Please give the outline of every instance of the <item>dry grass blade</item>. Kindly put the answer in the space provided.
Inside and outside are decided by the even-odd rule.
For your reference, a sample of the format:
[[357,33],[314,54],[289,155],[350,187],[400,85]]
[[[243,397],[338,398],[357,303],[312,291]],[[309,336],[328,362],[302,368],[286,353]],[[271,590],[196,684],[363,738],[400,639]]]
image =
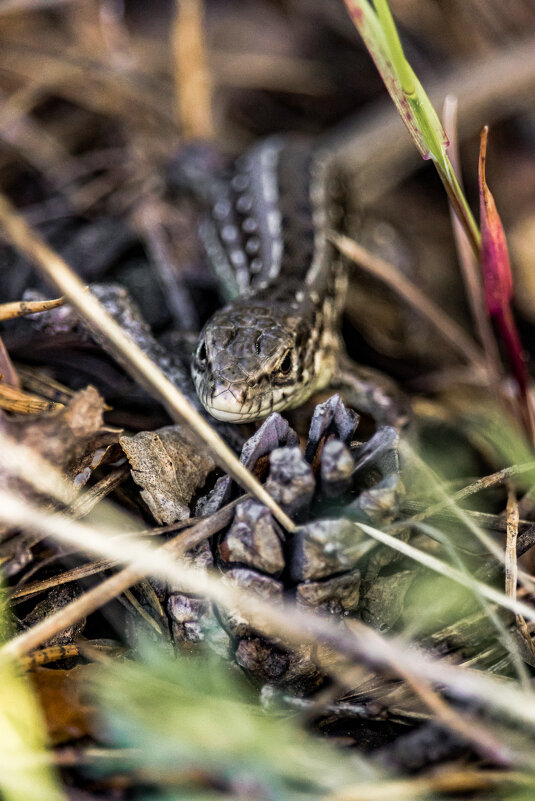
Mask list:
[[212,114],[211,78],[207,64],[203,20],[203,0],[175,0],[175,15],[172,34],[172,41],[175,64],[175,84],[177,95],[177,106],[179,110],[179,119],[185,139],[211,139],[214,134]]
[[468,716],[464,717],[442,698],[438,692],[434,690],[431,681],[413,675],[411,671],[406,671],[399,665],[398,670],[400,675],[414,691],[436,718],[452,731],[456,732],[463,740],[472,744],[482,757],[489,757],[494,763],[509,764],[510,754],[504,750],[502,745],[489,731]]
[[[43,642],[107,603],[151,573],[150,565],[145,565],[142,561],[129,566],[99,584],[58,612],[51,615],[20,637],[13,640],[5,649],[13,651],[13,655],[19,656],[36,648]],[[170,562],[169,556],[177,558],[204,540],[218,532],[232,518],[232,506],[227,506],[218,512],[195,525],[185,533],[181,532],[162,547],[165,561]],[[118,536],[123,543],[120,552],[115,551],[109,562],[121,563],[134,561],[128,556],[128,549],[124,547],[124,536],[116,529],[110,531],[110,537]],[[75,540],[77,546],[85,548],[81,533],[86,527],[78,529],[79,538]],[[54,536],[52,530],[46,530],[49,535]],[[145,553],[154,553],[153,549],[148,549]],[[40,517],[38,513],[34,520]],[[127,515],[121,515],[125,520]],[[102,550],[97,550],[99,556]]]
[[[220,513],[194,527],[183,537],[158,550],[114,530],[108,531],[80,524],[63,515],[50,514],[19,500],[12,493],[0,493],[0,516],[4,521],[39,530],[46,535],[122,562],[128,562],[130,566],[107,582],[107,599],[99,587],[98,599],[101,604],[123,590],[126,581],[133,583],[149,572],[188,592],[202,595],[227,608],[237,610],[254,626],[292,647],[321,642],[346,660],[363,662],[376,670],[385,670],[435,683],[443,684],[466,697],[472,697],[521,720],[530,726],[535,725],[535,702],[512,683],[449,665],[441,660],[437,661],[394,641],[389,641],[374,631],[354,620],[350,630],[342,630],[328,619],[288,606],[278,607],[241,588],[233,587],[173,557],[183,553],[214,532],[214,520]],[[0,651],[1,656],[12,659],[28,653],[57,631],[93,609],[96,592],[92,591],[10,641]],[[347,667],[347,662],[334,661],[330,653],[327,664],[319,657],[319,664],[344,684],[353,679],[353,669]],[[502,747],[501,760],[511,760],[507,747]],[[515,609],[523,612],[526,605],[517,603]]]
[[57,661],[79,656],[81,652],[80,647],[74,643],[69,644],[50,646],[34,652],[30,655],[21,659],[20,662],[21,668],[26,671],[33,669],[38,666],[42,666],[48,664],[53,663]]
[[355,241],[345,236],[332,232],[329,237],[342,253],[363,269],[386,284],[408,303],[439,332],[441,336],[453,345],[459,354],[479,371],[484,370],[483,355],[475,344],[453,320],[411,282],[390,264],[381,258],[370,253]]
[[0,339],[0,372],[2,379],[5,383],[17,388],[21,388],[21,377],[19,371],[15,367],[5,346],[1,338]]
[[437,773],[437,775],[399,780],[387,781],[374,784],[359,783],[358,787],[347,787],[328,796],[327,801],[390,801],[394,799],[398,801],[415,801],[420,798],[436,797],[436,793],[467,793],[517,785],[529,787],[533,784],[533,776],[527,773],[479,770],[461,770]]
[[237,52],[219,50],[211,52],[209,61],[213,74],[217,76],[218,86],[245,87],[282,92],[295,93],[312,96],[322,95],[332,90],[332,80],[321,61],[279,54],[267,54],[260,52]]
[[0,321],[12,319],[57,308],[65,304],[65,298],[57,298],[57,299],[38,301],[22,301],[0,304]]
[[507,539],[505,563],[505,592],[511,598],[516,599],[516,590],[518,577],[517,568],[516,543],[518,534],[519,513],[518,504],[513,489],[509,488],[508,492],[507,507]]
[[72,510],[74,518],[80,518],[84,517],[111,492],[117,488],[130,474],[130,468],[126,463],[117,468],[84,492],[80,496],[72,505]]
[[[58,180],[74,170],[76,162],[62,144],[22,108],[17,108],[17,102],[19,98],[25,103],[30,102],[25,90],[21,90],[23,97],[19,95],[8,97],[0,90],[0,139],[4,140],[26,160],[49,178],[52,184],[59,188]],[[39,88],[32,96],[33,102],[38,102],[39,96]]]
[[54,252],[12,207],[4,196],[0,196],[0,224],[4,229],[11,243],[36,264],[49,281],[61,291],[91,331],[98,332],[98,336],[105,340],[117,359],[133,377],[153,395],[160,400],[174,420],[188,426],[212,453],[216,463],[224,469],[245,489],[269,508],[276,519],[290,532],[295,528],[294,524],[264,488],[238,459],[227,445],[163,373],[122,330],[118,324],[109,316],[101,304],[92,294],[87,292],[85,286],[60,256]]
[[[517,544],[519,520],[519,512],[518,503],[514,491],[509,487],[507,506],[507,539],[505,561],[505,593],[515,601],[517,597],[518,568],[517,561]],[[535,664],[535,649],[532,638],[530,635],[526,621],[519,612],[515,617],[519,633],[527,649],[531,665]]]
[[0,383],[0,408],[19,414],[41,414],[53,412],[58,410],[64,408],[63,404],[47,400],[42,399],[17,388],[4,383]]
[[513,599],[462,572],[439,559],[407,543],[403,542],[389,534],[362,523],[357,523],[360,529],[374,539],[409,557],[424,566],[439,574],[444,576],[469,589],[487,600],[497,604],[503,608],[508,609],[516,614],[522,614],[528,619],[535,622],[535,610],[524,602]]
[[55,6],[59,6],[74,2],[74,0],[4,0],[0,6],[0,14],[21,13],[30,11],[45,10],[54,8]]
[[[17,377],[26,390],[43,397],[66,404],[75,396],[75,391],[65,386],[37,368],[29,367],[17,363],[16,369]],[[13,381],[8,382],[13,384]]]
[[17,599],[23,599],[42,592],[46,590],[88,577],[109,569],[116,564],[109,560],[99,560],[64,572],[59,575],[17,587],[10,595],[11,602]]
[[30,484],[39,492],[53,497],[68,506],[80,499],[78,494],[70,481],[54,466],[33,449],[16,441],[11,437],[0,431],[0,464],[3,470],[22,479]]

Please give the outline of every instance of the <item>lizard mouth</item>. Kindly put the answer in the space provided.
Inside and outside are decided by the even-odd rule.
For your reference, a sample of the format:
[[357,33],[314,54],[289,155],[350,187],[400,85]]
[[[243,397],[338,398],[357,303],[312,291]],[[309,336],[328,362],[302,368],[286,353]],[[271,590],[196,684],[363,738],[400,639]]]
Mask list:
[[287,394],[279,394],[271,389],[243,400],[238,400],[235,394],[228,388],[217,392],[203,391],[199,388],[198,393],[204,408],[215,418],[223,422],[244,423],[262,420],[266,418],[270,413],[282,410],[289,407]]
[[214,393],[206,393],[200,398],[206,410],[215,418],[222,421],[240,423],[264,419],[274,409],[274,405],[270,402],[270,396],[269,392],[242,401],[238,399],[231,389],[227,389]]

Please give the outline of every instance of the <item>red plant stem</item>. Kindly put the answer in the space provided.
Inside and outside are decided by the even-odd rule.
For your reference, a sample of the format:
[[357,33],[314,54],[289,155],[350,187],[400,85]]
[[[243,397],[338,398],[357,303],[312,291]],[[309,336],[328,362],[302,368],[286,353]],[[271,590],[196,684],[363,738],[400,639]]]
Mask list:
[[520,395],[519,407],[523,424],[532,441],[535,441],[535,428],[531,403],[528,391],[528,385],[526,365],[523,355],[523,348],[509,304],[505,305],[500,310],[495,312],[493,316],[499,329],[507,354],[512,373],[517,383]]

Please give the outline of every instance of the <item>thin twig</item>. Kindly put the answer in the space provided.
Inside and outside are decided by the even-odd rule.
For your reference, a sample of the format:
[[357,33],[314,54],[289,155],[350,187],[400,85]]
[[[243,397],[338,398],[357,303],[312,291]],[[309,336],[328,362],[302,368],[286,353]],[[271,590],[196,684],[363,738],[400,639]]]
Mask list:
[[498,485],[527,472],[535,471],[535,461],[523,464],[510,466],[494,473],[483,477],[473,482],[459,490],[446,500],[440,501],[429,506],[421,512],[404,521],[403,525],[410,525],[423,520],[438,513],[453,504],[457,504],[468,497],[484,490]]
[[114,470],[80,495],[72,505],[73,516],[78,519],[88,515],[94,507],[102,501],[107,495],[115,490],[130,474],[130,466],[125,463]]
[[469,793],[506,787],[530,788],[533,784],[533,774],[519,772],[466,769],[454,771],[443,771],[435,775],[370,783],[359,782],[358,786],[347,787],[334,791],[325,801],[392,801],[415,801],[419,798],[436,798],[438,794]]
[[19,414],[44,414],[54,412],[64,408],[63,404],[40,398],[8,384],[2,382],[0,385],[0,408]]
[[[52,614],[5,646],[6,651],[18,656],[33,650],[53,636],[112,600],[151,573],[151,567],[142,565],[138,562],[127,567],[99,584],[60,610]],[[170,563],[206,539],[214,535],[230,522],[233,512],[233,505],[228,505],[185,532],[181,532],[160,548],[165,555],[165,559]],[[115,553],[109,561],[117,562],[134,561],[127,557],[127,548],[124,544],[122,553]],[[79,547],[83,547],[82,536],[77,543]],[[148,546],[147,554],[157,552]],[[72,526],[82,525],[71,521]]]
[[[52,577],[21,586],[20,584],[9,593],[9,597],[12,603],[60,585],[68,583],[82,579],[117,566],[119,562],[99,559],[99,560],[82,565]],[[185,538],[184,529],[190,529],[207,521],[211,516],[203,518],[193,518],[176,522],[171,524],[148,529],[143,529],[137,532],[138,536],[154,537],[175,532],[181,532],[181,536]],[[227,504],[220,511],[231,510],[250,496],[246,494]],[[81,517],[77,513],[74,518]],[[107,506],[106,512],[112,507]]]
[[113,567],[116,563],[109,560],[97,560],[64,572],[58,575],[15,588],[9,596],[11,601],[27,598],[58,586],[83,579]]
[[[517,562],[517,544],[519,520],[519,512],[518,503],[513,489],[510,487],[508,491],[507,512],[507,538],[505,560],[505,593],[515,601],[517,597],[518,565]],[[535,656],[535,647],[526,622],[522,614],[516,613],[515,619],[519,635],[522,639],[527,647],[528,651],[531,655],[531,664],[534,664]]]
[[56,298],[58,299],[34,301],[18,301],[0,304],[0,321],[4,321],[50,310],[63,306],[65,303],[65,298]]
[[[504,564],[504,555],[501,549],[491,537],[470,518],[457,502],[475,491],[486,488],[502,481],[518,473],[527,472],[533,469],[533,463],[528,463],[524,465],[515,465],[479,480],[449,497],[432,470],[407,443],[403,443],[403,450],[407,458],[412,459],[420,468],[425,470],[437,493],[442,496],[443,500],[418,515],[411,519],[408,526],[425,518],[425,511],[434,510],[438,505],[441,509],[443,505],[450,508],[475,536],[497,560],[499,564]],[[532,578],[521,572],[519,577],[523,585],[532,589],[534,585]],[[394,532],[405,528],[405,525],[396,524],[390,529]]]

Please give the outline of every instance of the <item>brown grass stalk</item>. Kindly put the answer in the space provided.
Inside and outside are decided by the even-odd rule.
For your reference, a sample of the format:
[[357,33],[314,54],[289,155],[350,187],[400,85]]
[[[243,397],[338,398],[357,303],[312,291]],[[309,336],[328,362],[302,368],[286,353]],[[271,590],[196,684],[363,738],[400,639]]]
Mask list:
[[57,308],[65,304],[65,298],[57,298],[57,299],[37,301],[19,301],[0,304],[0,321],[3,321]]
[[214,135],[214,126],[212,114],[212,82],[207,60],[203,18],[203,0],[175,0],[175,13],[172,30],[172,51],[174,58],[174,74],[177,99],[178,119],[185,139],[211,139]]

